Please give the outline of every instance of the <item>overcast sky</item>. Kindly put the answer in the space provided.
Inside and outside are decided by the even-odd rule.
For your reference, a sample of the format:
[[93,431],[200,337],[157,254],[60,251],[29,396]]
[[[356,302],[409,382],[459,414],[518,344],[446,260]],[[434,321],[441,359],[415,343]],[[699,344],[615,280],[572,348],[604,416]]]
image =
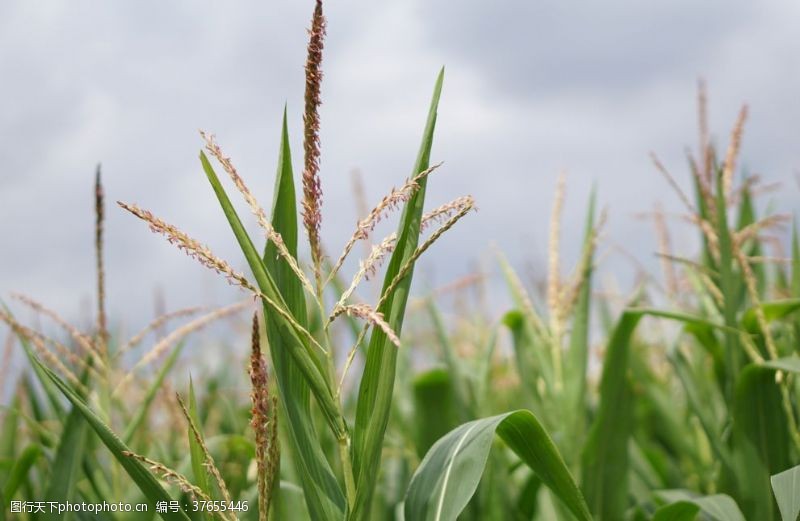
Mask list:
[[[370,202],[410,174],[436,73],[447,66],[432,159],[446,162],[430,181],[429,207],[464,194],[473,194],[481,211],[465,218],[420,264],[416,289],[445,284],[468,272],[477,260],[491,259],[492,244],[507,253],[516,267],[533,266],[535,276],[544,277],[547,225],[557,173],[569,172],[563,236],[567,259],[575,259],[590,184],[597,183],[599,202],[609,210],[608,243],[622,244],[649,266],[656,248],[650,223],[633,218],[660,200],[667,210],[680,210],[677,198],[650,164],[648,153],[655,150],[686,187],[684,148],[696,145],[696,81],[702,75],[708,82],[712,128],[716,141],[724,144],[742,101],[752,109],[744,140],[742,165],[784,186],[773,198],[777,207],[791,212],[800,200],[795,174],[800,167],[800,41],[797,37],[800,9],[798,2],[624,2],[337,0],[326,3],[329,28],[325,52],[322,118],[322,180],[325,197],[323,231],[329,251],[338,252],[357,218],[350,171],[361,170]],[[200,128],[211,131],[265,206],[271,203],[281,112],[287,103],[295,159],[299,159],[306,32],[312,1],[231,2],[191,1],[95,2],[74,1],[0,2],[0,155],[2,159],[0,295],[22,290],[73,318],[92,296],[92,177],[96,163],[102,162],[108,200],[108,289],[112,319],[136,327],[152,316],[153,288],[162,287],[168,307],[228,302],[242,295],[189,259],[113,204],[116,199],[137,203],[176,224],[238,266],[244,265],[197,160]],[[604,266],[623,280],[633,268],[623,256],[610,256]],[[676,236],[677,249],[690,254],[692,240]]]

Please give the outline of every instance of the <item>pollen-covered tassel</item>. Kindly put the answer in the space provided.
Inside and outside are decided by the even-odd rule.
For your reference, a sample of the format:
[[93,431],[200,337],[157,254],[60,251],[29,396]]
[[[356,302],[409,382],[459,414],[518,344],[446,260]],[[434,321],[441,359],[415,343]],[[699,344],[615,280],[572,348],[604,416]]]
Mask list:
[[252,411],[251,409],[251,425],[255,434],[257,473],[257,482],[259,513],[259,521],[267,521],[273,488],[279,468],[279,451],[277,431],[277,401],[274,396],[270,396],[267,368],[261,353],[258,317],[255,313],[253,317],[250,369]]
[[304,169],[302,178],[303,190],[303,213],[304,225],[307,231],[316,278],[320,281],[320,267],[322,255],[319,235],[321,220],[322,191],[319,176],[320,141],[319,136],[319,107],[321,103],[320,92],[322,77],[321,63],[326,29],[326,21],[323,14],[321,0],[317,0],[309,33],[308,55],[305,68],[306,74],[305,102],[303,119],[304,123]]

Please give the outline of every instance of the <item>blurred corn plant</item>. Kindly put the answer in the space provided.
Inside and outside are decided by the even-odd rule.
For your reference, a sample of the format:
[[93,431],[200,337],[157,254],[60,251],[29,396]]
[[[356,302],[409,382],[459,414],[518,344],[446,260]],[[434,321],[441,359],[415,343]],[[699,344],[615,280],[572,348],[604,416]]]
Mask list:
[[[602,363],[596,401],[587,379],[589,312],[592,267],[594,203],[590,202],[582,257],[572,281],[579,289],[561,290],[558,269],[558,217],[563,190],[559,184],[551,230],[549,276],[545,300],[547,315],[541,314],[506,261],[500,260],[518,309],[506,315],[504,322],[512,332],[516,365],[523,391],[581,483],[581,488],[595,519],[771,519],[796,520],[799,489],[787,481],[797,476],[800,442],[798,435],[798,317],[792,314],[800,307],[800,256],[795,228],[790,259],[782,253],[780,240],[766,235],[789,218],[782,214],[757,217],[754,196],[758,180],[748,177],[734,188],[734,173],[747,111],[742,108],[723,161],[718,162],[707,134],[705,91],[700,88],[701,159],[689,158],[696,197],[693,203],[654,155],[655,164],[677,191],[689,215],[682,217],[697,226],[703,248],[699,260],[672,255],[662,212],[655,212],[664,264],[667,310],[646,307],[651,286],[641,287],[614,324],[607,301],[599,303],[609,338],[601,353]],[[667,339],[634,334],[638,324],[645,315],[678,323],[679,337],[668,344]],[[515,504],[525,504],[538,478],[533,476]],[[768,245],[778,250],[772,257],[764,253]],[[573,300],[562,297],[570,293],[579,295]],[[556,507],[554,517],[565,518]]]
[[[19,343],[33,371],[19,375],[9,406],[5,407],[0,446],[0,519],[7,519],[12,501],[43,502],[48,507],[33,518],[85,518],[87,514],[52,511],[48,504],[141,502],[143,491],[153,498],[167,499],[167,495],[145,466],[178,485],[179,491],[191,492],[183,477],[155,461],[139,456],[127,448],[132,446],[171,461],[179,460],[184,449],[169,439],[164,440],[154,433],[180,427],[180,413],[169,395],[171,386],[168,375],[174,369],[188,336],[204,327],[235,315],[250,304],[246,301],[214,310],[188,308],[161,314],[143,329],[126,340],[111,334],[107,324],[103,251],[104,219],[104,195],[99,166],[95,183],[95,248],[97,283],[96,290],[97,307],[88,333],[64,319],[56,312],[28,296],[15,293],[14,300],[36,313],[37,322],[47,318],[68,338],[45,334],[42,325],[37,328],[24,325],[6,304],[0,312],[0,319],[10,327],[9,341],[3,367],[3,382],[12,379],[10,349]],[[123,475],[126,471],[133,474],[142,491],[131,489]],[[108,446],[121,464],[115,463],[98,450],[101,444]],[[163,330],[167,324],[181,319],[190,320],[168,333]],[[146,350],[141,345],[151,337],[152,345]],[[111,433],[112,424],[120,434]]]
[[[105,309],[102,245],[103,202],[99,176],[96,190],[98,291],[95,323],[88,335],[26,296],[16,299],[57,322],[71,339],[63,343],[21,323],[8,307],[0,314],[24,349],[32,371],[21,376],[0,431],[0,521],[6,518],[10,501],[146,502],[149,513],[113,513],[108,519],[205,519],[606,520],[778,519],[796,521],[800,510],[798,410],[800,255],[796,228],[788,257],[771,233],[788,219],[778,214],[757,215],[755,179],[733,182],[746,113],[741,114],[722,162],[717,160],[707,129],[705,93],[700,91],[700,152],[689,160],[695,196],[691,200],[656,158],[656,165],[675,188],[700,236],[702,250],[696,259],[672,255],[664,212],[655,212],[665,284],[661,299],[652,280],[641,285],[620,311],[593,291],[603,217],[596,215],[594,193],[589,201],[580,256],[570,277],[561,276],[560,229],[565,183],[559,179],[551,220],[547,284],[542,296],[528,290],[505,257],[499,260],[515,307],[498,322],[488,313],[465,311],[454,325],[431,296],[410,307],[409,296],[416,260],[475,206],[469,195],[425,212],[426,184],[440,165],[430,161],[443,73],[438,76],[411,176],[365,213],[339,255],[329,258],[324,247],[319,128],[325,19],[317,0],[311,23],[306,69],[301,190],[296,190],[285,110],[271,212],[263,208],[211,134],[202,133],[201,166],[250,270],[247,276],[175,226],[134,204],[118,203],[180,249],[249,294],[258,304],[250,330],[249,354],[239,374],[224,363],[210,376],[190,381],[184,393],[176,397],[167,375],[175,366],[186,335],[204,325],[250,307],[249,301],[206,313],[165,336],[160,331],[168,320],[200,313],[196,308],[167,314],[124,343],[109,333]],[[255,217],[259,235],[248,232],[211,161],[220,166]],[[383,273],[383,282],[373,305],[362,298],[364,281]],[[400,210],[396,232],[374,241],[378,222]],[[642,318],[670,322],[679,329],[636,332]],[[131,365],[126,361],[150,334],[156,334],[155,346]],[[368,246],[353,275],[344,276],[358,242]],[[309,264],[297,257],[302,227],[309,242]],[[251,389],[249,406],[233,389],[243,381]],[[402,327],[411,314],[424,333]],[[433,357],[434,366],[420,372],[418,360]],[[502,346],[506,331],[512,338],[509,353]]]

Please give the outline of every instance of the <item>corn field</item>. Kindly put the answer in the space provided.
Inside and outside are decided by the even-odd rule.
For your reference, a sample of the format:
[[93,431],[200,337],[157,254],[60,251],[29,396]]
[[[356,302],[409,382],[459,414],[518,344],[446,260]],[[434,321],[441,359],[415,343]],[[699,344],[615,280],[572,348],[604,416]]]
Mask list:
[[[426,204],[426,188],[447,165],[433,161],[438,102],[446,93],[443,70],[436,77],[418,152],[409,173],[357,222],[348,241],[338,246],[324,240],[325,213],[320,170],[320,107],[326,19],[317,0],[309,30],[300,160],[293,160],[285,110],[271,205],[264,206],[211,133],[201,132],[198,172],[205,175],[242,257],[227,260],[152,211],[130,202],[107,205],[99,168],[95,180],[96,303],[91,330],[74,325],[26,293],[3,296],[0,321],[9,333],[0,378],[12,384],[13,394],[0,410],[0,519],[347,520],[520,520],[677,521],[798,520],[800,503],[800,242],[794,217],[777,209],[760,215],[758,179],[742,175],[737,163],[748,114],[744,106],[724,148],[712,147],[704,117],[707,94],[700,90],[701,136],[684,175],[675,176],[653,155],[654,171],[668,179],[701,246],[692,258],[673,255],[665,214],[654,213],[663,280],[643,280],[622,306],[595,290],[605,218],[593,194],[586,206],[579,261],[564,278],[559,254],[565,183],[561,178],[553,202],[546,283],[533,289],[501,252],[494,258],[512,307],[487,314],[478,301],[482,279],[476,275],[447,288],[465,303],[454,315],[445,312],[437,294],[412,295],[415,268],[453,226],[469,227],[477,206],[496,203],[458,194],[439,208]],[[108,325],[105,289],[105,215],[122,210],[242,292],[241,302],[217,309],[189,308],[166,312],[137,334],[124,337]],[[201,327],[239,324],[231,342],[249,353],[245,361],[230,355],[209,374],[192,378],[191,345]],[[31,311],[62,334],[51,335],[20,317]],[[381,238],[379,221],[394,221],[397,231]],[[242,212],[252,212],[259,229],[247,230]],[[11,369],[12,353],[26,360],[21,371]],[[383,281],[374,300],[368,281]],[[118,505],[90,511],[84,505]],[[234,389],[248,388],[249,401]]]

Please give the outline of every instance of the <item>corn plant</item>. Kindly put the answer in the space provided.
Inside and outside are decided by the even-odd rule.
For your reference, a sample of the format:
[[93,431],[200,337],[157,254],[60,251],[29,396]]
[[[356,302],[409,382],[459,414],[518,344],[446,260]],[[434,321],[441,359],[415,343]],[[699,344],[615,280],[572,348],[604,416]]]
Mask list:
[[[19,378],[14,397],[5,412],[2,439],[2,466],[0,473],[2,511],[0,518],[5,519],[13,497],[33,502],[42,501],[64,505],[68,502],[110,503],[138,501],[141,493],[124,485],[123,469],[128,470],[153,497],[167,498],[162,488],[144,467],[134,459],[120,457],[120,467],[98,452],[98,441],[119,449],[114,454],[119,457],[133,445],[171,459],[181,450],[170,444],[158,444],[150,431],[160,416],[170,413],[172,400],[161,397],[169,392],[168,374],[174,369],[188,336],[203,327],[239,313],[248,303],[243,302],[215,310],[188,308],[162,314],[128,340],[113,334],[107,325],[103,252],[104,218],[104,193],[98,168],[95,181],[95,207],[96,309],[90,333],[70,323],[53,310],[30,297],[20,294],[13,295],[15,300],[57,326],[68,338],[62,339],[26,325],[5,304],[0,312],[0,319],[10,327],[12,340],[16,338],[34,371]],[[181,477],[155,461],[145,460],[157,471],[185,487]],[[162,330],[170,321],[193,318],[168,334]],[[46,511],[41,516],[56,519],[75,517],[75,513]],[[141,344],[155,336],[152,346],[142,352]],[[120,427],[119,435],[112,433],[108,425]],[[69,399],[66,407],[60,398],[62,394]]]
[[[491,314],[464,311],[454,324],[431,295],[414,303],[410,293],[416,263],[429,248],[476,206],[466,195],[426,212],[426,188],[442,166],[430,162],[444,71],[438,74],[411,175],[366,212],[337,256],[325,245],[319,109],[326,24],[321,1],[316,1],[309,32],[304,104],[302,166],[297,189],[288,129],[289,110],[284,110],[271,211],[266,211],[212,135],[201,132],[200,165],[249,270],[245,274],[180,229],[137,205],[120,202],[120,207],[247,294],[248,300],[198,316],[167,335],[160,332],[167,321],[199,314],[196,308],[165,314],[125,342],[107,323],[103,258],[103,191],[98,174],[95,187],[97,308],[88,334],[27,296],[14,299],[60,325],[69,339],[64,341],[30,327],[5,305],[0,314],[28,359],[30,370],[21,375],[0,430],[0,521],[6,519],[11,500],[148,503],[148,513],[113,514],[110,519],[163,519],[466,520],[796,520],[800,511],[800,433],[797,421],[800,323],[800,247],[795,226],[788,256],[771,235],[789,220],[782,214],[757,215],[755,179],[734,179],[746,114],[743,109],[721,161],[709,139],[704,90],[700,97],[700,148],[689,161],[695,197],[689,198],[657,158],[654,163],[676,190],[702,240],[697,257],[672,255],[665,214],[654,212],[665,283],[643,282],[621,307],[594,293],[605,211],[597,215],[594,191],[588,203],[580,257],[570,276],[562,277],[560,251],[564,180],[559,180],[551,221],[546,288],[541,296],[529,290],[504,256],[498,260],[514,305],[498,322]],[[191,331],[247,310],[253,312],[248,342],[231,341],[222,346],[229,362],[198,378],[170,379]],[[230,183],[256,219],[257,232],[248,229],[230,196]],[[383,276],[376,302],[368,305],[363,281]],[[380,238],[377,224],[398,211],[396,231]],[[641,321],[667,322],[678,328],[644,332]],[[345,274],[360,242],[368,248],[352,274]],[[152,335],[154,345],[131,363],[141,344]],[[299,254],[303,234],[309,243],[307,263]],[[238,366],[235,342],[248,348]],[[420,370],[416,361],[432,357],[434,366]],[[48,517],[87,519],[81,512]],[[249,401],[237,392],[248,387]]]

